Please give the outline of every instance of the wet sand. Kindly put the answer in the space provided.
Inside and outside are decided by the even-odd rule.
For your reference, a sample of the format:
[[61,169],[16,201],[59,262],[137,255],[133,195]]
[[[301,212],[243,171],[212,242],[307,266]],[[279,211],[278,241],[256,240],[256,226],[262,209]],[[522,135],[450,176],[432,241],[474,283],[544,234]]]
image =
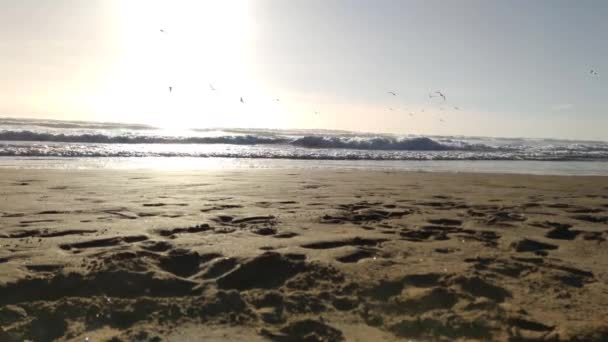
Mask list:
[[117,171],[0,170],[0,341],[122,341],[301,341],[486,340],[607,341],[608,335],[608,177],[575,177],[351,171],[261,170],[181,172]]

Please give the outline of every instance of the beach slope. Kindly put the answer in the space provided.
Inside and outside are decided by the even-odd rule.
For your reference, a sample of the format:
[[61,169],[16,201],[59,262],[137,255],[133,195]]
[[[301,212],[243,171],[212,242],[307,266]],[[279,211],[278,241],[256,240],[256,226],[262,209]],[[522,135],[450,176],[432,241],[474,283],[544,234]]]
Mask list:
[[173,172],[102,170],[0,170],[0,341],[191,341],[260,340],[293,341],[493,340],[608,341],[608,177],[575,177],[324,170],[260,170]]

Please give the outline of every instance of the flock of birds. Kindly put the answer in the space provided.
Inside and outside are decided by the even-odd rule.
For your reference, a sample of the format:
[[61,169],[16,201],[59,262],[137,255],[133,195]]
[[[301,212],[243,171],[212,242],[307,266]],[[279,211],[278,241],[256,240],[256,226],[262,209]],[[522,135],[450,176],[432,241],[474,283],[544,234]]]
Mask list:
[[[431,99],[436,98],[440,98],[444,104],[447,102],[447,98],[443,92],[439,90],[433,92],[428,94],[428,98]],[[389,91],[386,93],[396,97],[399,94],[395,91]],[[456,106],[452,106],[454,110],[460,110],[460,107]],[[392,107],[387,108],[390,112],[396,110]],[[437,119],[441,122],[445,122],[446,121],[442,118],[440,117]],[[409,116],[414,116],[415,112],[408,112]],[[440,111],[444,111],[445,107],[441,106],[439,109]],[[419,112],[423,113],[425,109],[423,109]]]
[[[447,98],[443,92],[439,90],[433,92],[428,94],[428,99],[438,98],[442,99],[443,103],[447,103]],[[593,77],[599,77],[599,72],[594,68],[589,69],[589,74]],[[387,91],[387,93],[393,96],[397,96],[399,94],[395,91]],[[209,83],[209,87],[211,91],[217,91],[213,84]],[[242,105],[246,103],[242,95],[239,100]],[[173,93],[173,86],[168,86],[169,93]],[[461,108],[457,106],[453,106],[453,110],[459,111]],[[161,33],[165,34],[167,33],[165,29],[160,29]],[[280,102],[280,98],[274,98],[273,101],[276,102]],[[316,116],[320,113],[317,109],[313,112]],[[392,106],[387,109],[391,112],[395,110]],[[443,123],[445,120],[439,116],[439,121]],[[414,112],[408,112],[409,116],[414,116]],[[444,111],[446,107],[440,107],[439,110]],[[424,114],[424,109],[421,109],[420,112]]]

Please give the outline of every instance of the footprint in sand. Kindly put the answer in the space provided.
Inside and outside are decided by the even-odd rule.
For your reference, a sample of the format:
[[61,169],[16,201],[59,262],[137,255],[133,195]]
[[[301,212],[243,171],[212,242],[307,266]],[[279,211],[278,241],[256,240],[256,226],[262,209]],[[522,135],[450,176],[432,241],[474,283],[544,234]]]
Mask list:
[[345,340],[343,332],[323,322],[311,319],[307,319],[290,323],[277,331],[272,331],[264,328],[259,331],[261,335],[275,341],[335,341],[337,342]]
[[144,235],[135,235],[131,236],[126,236],[106,238],[86,241],[73,243],[60,244],[59,247],[64,250],[81,249],[93,248],[106,247],[118,246],[119,245],[137,242],[143,241],[148,239],[148,237]]
[[375,239],[367,238],[355,237],[350,239],[327,241],[323,241],[308,243],[301,246],[301,247],[311,249],[329,249],[341,247],[346,246],[376,246],[383,242],[388,241],[387,239]]
[[344,263],[356,263],[363,259],[374,258],[378,251],[377,249],[367,248],[358,248],[356,249],[336,258],[337,261]]
[[594,223],[604,223],[604,224],[608,223],[608,216],[604,216],[584,215],[577,215],[572,217],[573,219]]
[[529,239],[524,239],[519,241],[511,243],[511,247],[518,252],[544,252],[547,250],[553,250],[558,249],[558,246]]
[[551,230],[545,234],[545,237],[552,239],[567,240],[574,240],[581,232],[582,231],[574,230],[570,230],[569,228],[565,227],[556,227]]
[[202,224],[189,227],[181,228],[163,229],[159,229],[154,232],[159,235],[165,237],[169,237],[171,238],[178,234],[184,234],[188,233],[189,234],[203,232],[208,231],[213,229],[207,224]]

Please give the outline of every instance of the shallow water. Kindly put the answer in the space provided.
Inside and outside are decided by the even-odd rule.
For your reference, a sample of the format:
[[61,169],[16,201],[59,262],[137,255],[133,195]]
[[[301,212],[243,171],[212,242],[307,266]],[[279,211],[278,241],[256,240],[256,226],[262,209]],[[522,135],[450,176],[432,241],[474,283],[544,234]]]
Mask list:
[[1,157],[0,162],[0,168],[39,169],[121,169],[144,170],[210,170],[233,169],[350,169],[373,170],[392,170],[434,172],[457,172],[504,173],[546,175],[608,175],[608,162],[600,161],[485,161],[457,160],[443,161],[412,161],[342,160],[313,160],[234,158],[204,158],[170,157],[122,158],[91,157],[85,158],[53,158],[31,157]]

